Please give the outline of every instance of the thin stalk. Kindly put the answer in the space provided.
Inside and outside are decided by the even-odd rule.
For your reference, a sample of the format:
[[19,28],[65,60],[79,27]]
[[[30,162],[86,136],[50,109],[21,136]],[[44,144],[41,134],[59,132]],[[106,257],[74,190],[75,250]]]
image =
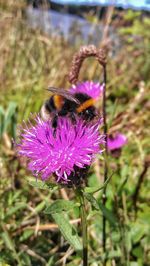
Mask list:
[[[105,143],[105,149],[104,160],[105,158],[104,165],[104,182],[106,182],[108,174],[108,169],[107,160],[108,154],[107,137],[107,124],[106,103],[106,83],[107,79],[106,72],[106,66],[103,67],[104,73],[104,82],[103,99],[103,107],[102,105],[103,111],[103,117],[104,127]],[[106,252],[106,219],[103,215],[103,228],[102,233],[103,247],[103,251]],[[106,203],[106,186],[103,191],[103,205],[107,204]],[[104,261],[104,266],[106,265],[106,261]]]
[[134,193],[132,197],[133,199],[133,203],[136,211],[137,209],[137,201],[141,187],[143,183],[145,175],[147,172],[149,165],[150,164],[146,161],[144,165],[144,168],[138,179],[136,187]]
[[84,196],[82,191],[80,190],[78,194],[79,195],[80,205],[80,211],[81,219],[82,233],[83,249],[83,266],[88,266],[88,246],[87,229],[87,223],[86,214],[85,201]]

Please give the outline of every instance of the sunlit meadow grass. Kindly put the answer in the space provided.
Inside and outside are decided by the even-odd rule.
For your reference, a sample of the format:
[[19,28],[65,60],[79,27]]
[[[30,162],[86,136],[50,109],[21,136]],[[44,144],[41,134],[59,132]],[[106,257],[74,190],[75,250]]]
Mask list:
[[[43,213],[47,203],[52,202],[59,198],[72,199],[74,195],[69,189],[53,192],[32,187],[28,181],[31,177],[31,173],[26,172],[23,161],[17,159],[11,141],[16,132],[15,126],[28,118],[31,112],[38,112],[43,102],[49,95],[46,89],[49,85],[57,87],[68,88],[69,84],[67,77],[73,54],[79,49],[78,45],[74,46],[59,37],[55,39],[46,35],[39,30],[33,30],[29,28],[25,19],[24,4],[17,0],[14,5],[13,1],[2,1],[0,9],[0,40],[0,52],[1,56],[0,63],[0,124],[1,128],[0,173],[0,207],[1,211],[0,242],[0,265],[71,265],[80,265],[81,259],[61,236],[51,217]],[[107,221],[107,247],[108,253],[103,255],[101,234],[102,230],[102,217],[93,209],[88,216],[89,232],[89,258],[90,266],[101,265],[105,255],[109,258],[107,265],[149,266],[150,262],[150,207],[149,203],[150,193],[150,186],[148,174],[148,167],[150,160],[148,155],[150,150],[149,137],[149,121],[150,101],[149,88],[150,84],[149,77],[150,67],[149,60],[150,52],[149,45],[150,41],[149,32],[150,18],[144,18],[139,14],[127,11],[122,13],[125,28],[118,26],[122,40],[122,48],[117,52],[115,57],[109,57],[107,66],[108,76],[107,97],[108,95],[107,106],[108,120],[110,126],[109,133],[120,132],[126,134],[128,142],[118,159],[110,155],[109,166],[109,176],[114,172],[107,188],[107,212],[105,213]],[[93,58],[84,63],[80,76],[80,80],[92,80],[101,81],[100,68]],[[89,176],[89,186],[102,186],[103,178],[103,172],[96,162]],[[79,221],[79,213],[76,209],[69,213],[70,220],[76,225]],[[101,201],[101,192],[95,195]],[[101,206],[102,213],[105,212]]]

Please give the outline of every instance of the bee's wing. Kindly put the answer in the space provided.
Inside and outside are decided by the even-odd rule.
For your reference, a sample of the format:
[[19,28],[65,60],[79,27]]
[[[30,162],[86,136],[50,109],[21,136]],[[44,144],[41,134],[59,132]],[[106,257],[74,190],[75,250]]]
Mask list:
[[69,100],[78,104],[80,104],[80,101],[69,92],[63,89],[61,89],[53,87],[49,87],[47,90],[53,93],[61,96]]

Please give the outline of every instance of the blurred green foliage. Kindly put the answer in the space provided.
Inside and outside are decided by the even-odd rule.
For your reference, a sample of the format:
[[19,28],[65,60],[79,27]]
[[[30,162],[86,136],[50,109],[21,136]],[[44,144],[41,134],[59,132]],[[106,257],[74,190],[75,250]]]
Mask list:
[[[16,121],[17,117],[16,119],[17,113],[17,106],[15,102],[9,102],[9,104],[7,110],[4,110],[2,106],[0,106],[0,137],[1,139],[3,135],[7,132],[9,132],[10,136],[12,136],[15,140],[16,134]],[[8,128],[9,126],[10,128],[10,129]]]
[[[28,266],[33,265],[71,265],[80,265],[81,261],[79,254],[75,252],[61,236],[55,225],[51,215],[43,213],[46,206],[65,196],[61,191],[53,189],[49,190],[31,186],[32,182],[28,182],[31,178],[26,168],[26,162],[17,157],[13,148],[12,140],[17,134],[16,125],[30,117],[30,113],[38,112],[43,102],[49,95],[46,89],[48,85],[66,88],[70,86],[67,80],[67,76],[73,54],[79,49],[78,45],[73,47],[61,37],[48,36],[39,30],[30,29],[24,16],[25,5],[23,1],[3,1],[0,8],[1,43],[0,48],[1,55],[0,72],[0,135],[1,139],[0,150],[0,207],[1,211],[0,224],[0,265],[23,265]],[[149,163],[150,146],[149,141],[149,122],[150,96],[149,91],[150,81],[149,77],[150,69],[150,36],[149,31],[150,19],[146,14],[128,10],[121,13],[115,10],[117,17],[113,22],[120,37],[122,45],[113,58],[109,58],[107,67],[108,77],[107,94],[108,98],[107,105],[108,118],[111,125],[109,132],[123,131],[128,136],[128,143],[123,149],[119,158],[109,155],[109,174],[114,173],[107,187],[107,203],[105,209],[102,203],[102,191],[95,194],[96,202],[88,193],[87,202],[89,209],[88,221],[89,227],[89,254],[91,266],[102,265],[106,256],[108,265],[131,266],[150,266],[150,206],[149,202],[150,192],[150,183],[148,177],[149,170],[147,166],[142,181],[140,177],[144,169]],[[80,80],[92,79],[101,81],[99,68],[94,60],[90,59],[84,63],[80,76]],[[103,168],[100,166],[100,178],[94,166],[89,176],[89,186],[98,187],[102,185]],[[102,250],[102,212],[107,220],[107,251],[105,255]],[[79,218],[78,208],[70,211],[68,217],[72,220]],[[73,200],[74,194],[70,189],[66,189],[66,197]],[[140,182],[140,189],[136,196],[136,189]],[[88,200],[92,205],[91,209]]]

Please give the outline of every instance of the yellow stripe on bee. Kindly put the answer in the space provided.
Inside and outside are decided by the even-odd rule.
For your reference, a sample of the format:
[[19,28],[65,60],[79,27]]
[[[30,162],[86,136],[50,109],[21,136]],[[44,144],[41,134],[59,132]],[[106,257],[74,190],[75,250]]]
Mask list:
[[64,98],[60,95],[55,95],[53,96],[54,104],[57,110],[61,110],[62,107],[64,103]]
[[80,105],[76,110],[79,114],[80,113],[90,107],[95,103],[95,99],[91,98],[87,100]]

